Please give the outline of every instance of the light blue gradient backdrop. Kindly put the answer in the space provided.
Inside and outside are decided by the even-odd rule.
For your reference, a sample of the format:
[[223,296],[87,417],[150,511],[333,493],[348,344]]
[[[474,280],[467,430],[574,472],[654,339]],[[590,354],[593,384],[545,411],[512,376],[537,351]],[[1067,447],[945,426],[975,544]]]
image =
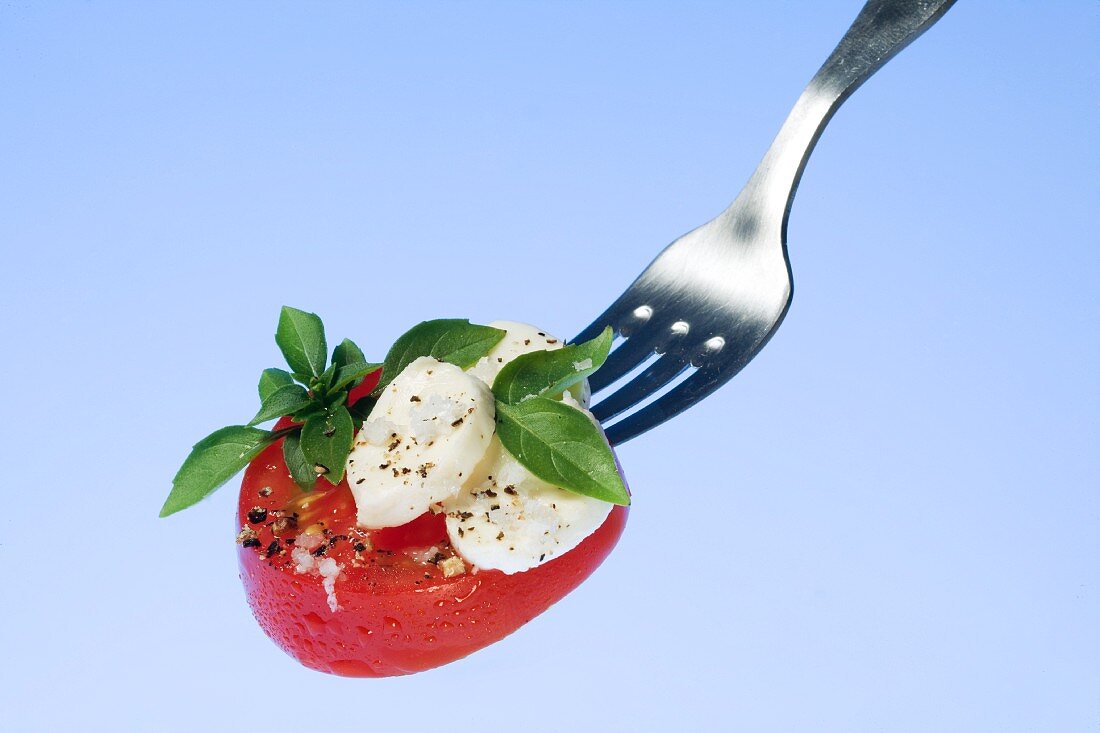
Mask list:
[[0,714],[5,730],[448,730],[478,719],[490,730],[1089,731],[1100,723],[1100,351],[1097,116],[1100,19],[1097,3],[964,0],[842,107],[809,164],[789,225],[796,298],[779,335],[737,379],[696,409],[621,449],[637,502],[617,553],[582,588],[509,639],[454,665],[410,678],[368,681],[327,677],[298,667],[263,636],[242,600],[232,543],[234,488],[168,521],[155,519],[175,469],[197,437],[253,414],[257,373],[279,360],[271,335],[283,302],[322,313],[332,337],[352,337],[377,356],[412,322],[438,316],[523,319],[569,337],[585,324],[668,242],[717,213],[740,190],[798,93],[854,17],[859,1],[774,3],[0,3],[0,211],[4,506],[0,519]]

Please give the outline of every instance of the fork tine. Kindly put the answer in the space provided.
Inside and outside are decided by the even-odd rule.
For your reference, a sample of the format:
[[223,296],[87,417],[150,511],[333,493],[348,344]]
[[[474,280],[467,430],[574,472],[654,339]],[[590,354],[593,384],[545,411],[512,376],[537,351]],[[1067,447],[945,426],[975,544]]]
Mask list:
[[589,377],[590,388],[593,394],[603,389],[626,374],[655,352],[656,343],[648,335],[644,329],[642,332],[626,339],[620,346],[612,351],[602,366]]
[[580,343],[591,340],[600,334],[606,326],[611,326],[617,335],[623,320],[623,315],[630,310],[625,298],[630,291],[628,290],[607,308],[602,314],[586,327],[568,343]]
[[623,412],[660,389],[670,381],[675,378],[688,367],[689,361],[684,350],[678,348],[674,353],[670,351],[652,364],[639,375],[590,409],[597,419],[603,422]]
[[608,326],[616,327],[610,316],[612,308],[611,308],[585,328],[575,337],[569,343],[580,343],[591,340],[601,333],[604,328]]
[[665,395],[635,413],[612,425],[606,429],[607,438],[612,446],[619,445],[673,417],[705,397],[729,380],[739,371],[743,364],[724,372],[705,367],[701,368]]

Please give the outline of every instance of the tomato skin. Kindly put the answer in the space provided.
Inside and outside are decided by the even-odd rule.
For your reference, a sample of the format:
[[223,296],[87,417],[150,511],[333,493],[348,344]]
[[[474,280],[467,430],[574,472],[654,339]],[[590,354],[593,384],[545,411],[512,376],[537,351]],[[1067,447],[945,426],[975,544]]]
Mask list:
[[[438,566],[410,557],[404,550],[447,545],[443,515],[425,515],[401,528],[367,532],[356,527],[354,501],[345,481],[333,489],[320,479],[313,493],[304,495],[288,476],[279,441],[256,458],[246,471],[239,498],[238,526],[250,528],[248,547],[238,542],[241,577],[249,603],[261,627],[282,649],[309,668],[342,676],[377,677],[414,673],[452,662],[507,636],[573,590],[595,570],[613,549],[626,524],[627,507],[615,507],[603,525],[573,550],[537,568],[510,576],[490,569],[446,578]],[[330,610],[330,599],[317,573],[297,573],[293,550],[294,538],[308,526],[325,530],[324,557],[334,558],[343,568],[334,585],[337,611]],[[298,526],[281,531],[277,520],[289,505],[300,511]],[[360,540],[376,549],[354,550]],[[253,522],[259,515],[256,508],[267,510],[264,520]]]

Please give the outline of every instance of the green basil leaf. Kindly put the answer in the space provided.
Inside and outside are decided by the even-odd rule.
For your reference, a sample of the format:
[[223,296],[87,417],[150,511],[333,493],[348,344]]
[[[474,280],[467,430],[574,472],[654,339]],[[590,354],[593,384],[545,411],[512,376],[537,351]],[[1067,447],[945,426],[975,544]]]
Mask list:
[[315,314],[284,306],[281,311],[276,334],[276,342],[292,370],[295,374],[316,376],[323,373],[327,357],[327,347],[323,325],[320,318]]
[[532,397],[542,395],[555,396],[594,373],[605,361],[609,353],[613,339],[612,328],[606,328],[599,336],[585,343],[567,345],[560,349],[531,352],[519,356],[505,365],[494,380],[492,390],[497,400],[510,404],[516,404]]
[[543,397],[536,397],[514,405],[498,402],[496,406],[497,433],[505,449],[518,461],[538,478],[572,492],[621,505],[629,505],[630,498],[606,439],[598,428],[585,413],[561,402]]
[[354,437],[353,420],[347,408],[341,405],[322,413],[314,415],[307,419],[301,431],[301,447],[307,460],[317,470],[333,485],[340,483],[344,476],[347,458],[353,445]]
[[310,405],[313,401],[309,394],[302,386],[293,383],[278,388],[263,401],[259,411],[247,425],[251,426],[287,415],[292,415]]
[[306,458],[301,446],[300,430],[287,434],[283,444],[283,456],[291,477],[299,487],[305,491],[311,491],[317,478],[313,465]]
[[172,489],[160,512],[162,518],[193,505],[214,491],[243,469],[266,447],[276,439],[277,435],[257,428],[244,426],[230,426],[218,430],[196,443],[174,478]]
[[283,370],[275,368],[264,369],[261,375],[258,386],[258,390],[261,401],[266,400],[270,394],[281,387],[294,384],[294,380],[291,374]]
[[291,415],[292,420],[297,423],[303,423],[311,417],[315,415],[323,413],[326,409],[324,404],[314,399],[309,405]]
[[312,393],[317,394],[328,393],[337,373],[337,369],[335,365],[330,365],[324,372],[310,381],[310,386]]
[[364,354],[360,348],[353,342],[349,339],[344,339],[341,343],[336,346],[333,351],[331,362],[339,368],[354,363],[365,363],[366,359]]
[[340,367],[336,373],[335,380],[331,391],[335,391],[354,386],[361,382],[363,377],[373,372],[381,366],[381,364],[361,362],[354,362]]
[[465,369],[473,365],[490,351],[505,335],[506,331],[474,324],[464,319],[440,319],[419,323],[399,338],[385,357],[381,379],[374,393],[378,393],[407,366],[418,357],[430,356]]

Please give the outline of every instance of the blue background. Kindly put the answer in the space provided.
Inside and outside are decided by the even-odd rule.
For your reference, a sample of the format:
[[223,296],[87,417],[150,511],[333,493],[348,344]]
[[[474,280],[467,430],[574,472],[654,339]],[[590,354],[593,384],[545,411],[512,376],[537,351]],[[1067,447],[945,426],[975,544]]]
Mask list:
[[796,297],[778,336],[738,378],[702,405],[620,450],[637,499],[617,552],[583,587],[512,637],[457,664],[406,679],[343,680],[300,669],[261,634],[242,599],[233,546],[233,488],[167,521],[155,518],[177,467],[196,438],[253,414],[258,371],[279,361],[272,336],[280,304],[318,311],[334,338],[351,337],[377,356],[412,322],[438,316],[522,319],[569,337],[601,310],[666,243],[721,211],[747,178],[801,89],[855,16],[859,1],[773,3],[3,3],[0,7],[0,315],[4,510],[0,515],[0,714],[7,730],[215,730],[288,729],[437,730],[469,720],[496,730],[1084,731],[1100,726],[1100,310],[1098,88],[1100,9],[1094,2],[964,1],[853,96],[831,123],[807,169],[788,227]]

